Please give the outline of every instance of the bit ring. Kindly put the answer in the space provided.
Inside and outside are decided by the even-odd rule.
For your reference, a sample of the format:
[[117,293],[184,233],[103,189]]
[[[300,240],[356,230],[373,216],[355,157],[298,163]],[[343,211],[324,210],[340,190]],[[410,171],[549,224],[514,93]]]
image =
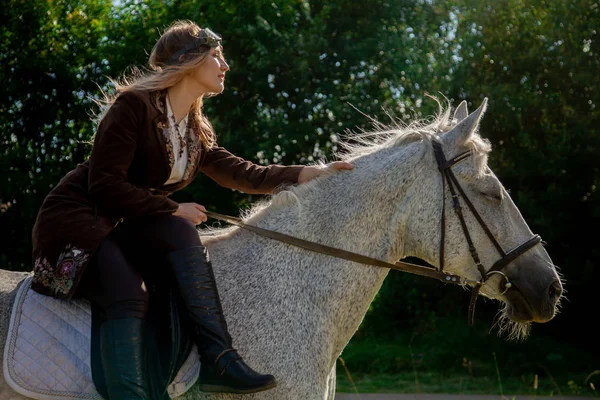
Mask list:
[[504,285],[504,291],[499,295],[504,295],[512,286],[512,284],[508,278],[503,272],[499,271],[491,271],[486,274],[486,276],[489,280],[490,275],[497,274],[501,275],[506,281],[506,282]]

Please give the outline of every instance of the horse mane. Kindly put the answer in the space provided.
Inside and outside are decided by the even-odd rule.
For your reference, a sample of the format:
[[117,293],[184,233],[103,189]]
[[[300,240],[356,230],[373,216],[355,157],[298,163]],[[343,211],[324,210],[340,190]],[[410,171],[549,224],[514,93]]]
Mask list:
[[[439,138],[451,129],[459,122],[451,117],[451,108],[449,103],[444,107],[437,98],[430,96],[438,105],[438,110],[436,114],[427,118],[414,120],[410,123],[406,123],[386,112],[391,122],[386,124],[363,113],[371,122],[371,130],[361,129],[357,132],[347,131],[345,135],[345,140],[339,142],[341,150],[334,153],[334,158],[348,162],[372,154],[385,148],[396,147],[419,141],[431,142],[435,138]],[[262,219],[270,213],[285,206],[293,205],[297,206],[298,217],[301,217],[302,211],[300,199],[305,197],[307,193],[318,190],[324,176],[304,184],[280,187],[278,193],[268,198],[254,203],[251,208],[241,211],[241,219],[247,223],[252,223],[258,219]],[[466,145],[473,157],[470,157],[479,177],[486,172],[488,154],[491,150],[491,143],[486,139],[482,137],[475,131]],[[225,228],[219,227],[209,227],[202,230],[202,236],[207,238],[218,238],[240,229],[234,226]],[[313,164],[324,168],[326,163],[321,161]]]
[[[347,136],[347,140],[340,143],[344,152],[338,152],[335,156],[341,160],[350,162],[355,159],[375,152],[383,148],[400,146],[417,141],[430,141],[435,138],[440,139],[443,134],[451,130],[459,121],[451,117],[451,107],[448,101],[444,106],[435,96],[428,96],[438,104],[438,110],[436,114],[427,118],[415,119],[408,124],[385,111],[390,120],[387,124],[381,122],[374,118],[364,114],[371,122],[372,130],[361,129],[358,133],[350,131]],[[466,144],[476,160],[477,173],[482,174],[487,163],[487,156],[491,149],[490,142],[475,132]]]

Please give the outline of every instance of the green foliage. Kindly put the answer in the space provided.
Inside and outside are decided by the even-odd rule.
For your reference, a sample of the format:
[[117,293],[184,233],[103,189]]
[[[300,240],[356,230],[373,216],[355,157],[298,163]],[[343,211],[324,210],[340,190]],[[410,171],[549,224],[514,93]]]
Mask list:
[[[0,183],[0,260],[3,269],[30,270],[30,234],[42,199],[64,174],[86,158],[91,148],[83,143],[94,134],[90,113],[97,111],[90,98],[101,98],[100,88],[109,89],[108,77],[117,78],[132,66],[145,67],[150,50],[164,28],[176,19],[190,19],[223,35],[225,52],[231,65],[224,94],[206,101],[206,111],[216,129],[220,143],[236,154],[259,163],[305,164],[333,158],[346,131],[371,127],[363,113],[385,122],[387,110],[403,121],[428,116],[437,111],[437,104],[424,96],[428,93],[457,102],[465,98],[474,110],[485,96],[491,101],[480,132],[493,143],[490,164],[507,188],[534,232],[541,234],[548,243],[548,250],[565,275],[569,299],[557,320],[536,328],[538,334],[550,335],[576,345],[593,342],[596,331],[583,325],[590,320],[586,306],[597,302],[593,285],[600,277],[596,264],[600,256],[594,233],[600,216],[598,190],[599,62],[597,32],[599,7],[590,0],[546,0],[542,2],[461,0],[434,2],[417,0],[311,1],[301,0],[225,2],[127,0],[116,5],[107,0],[10,1],[0,10],[3,26],[0,35],[0,77],[4,94],[0,100],[0,167],[7,175]],[[439,287],[439,283],[391,272],[357,335],[362,339],[409,330],[424,334],[435,327],[450,337],[459,332],[441,325],[439,314],[465,318],[469,294],[453,287]],[[235,214],[257,198],[221,188],[201,175],[194,184],[174,196],[175,200],[194,200],[222,213]],[[490,321],[497,308],[485,303],[478,306],[478,317]],[[570,330],[577,327],[577,338]]]
[[10,0],[0,9],[0,17],[4,23],[0,38],[0,80],[4,89],[0,101],[0,169],[7,175],[0,182],[0,217],[2,249],[0,255],[3,269],[30,270],[31,250],[30,232],[38,209],[47,192],[78,162],[83,160],[86,148],[77,141],[86,140],[93,134],[88,114],[92,104],[87,95],[96,91],[94,80],[107,70],[97,52],[105,35],[105,21],[110,10],[110,2],[93,0],[63,2],[51,2],[38,0],[24,1]]
[[[490,163],[507,188],[534,232],[541,234],[548,243],[547,249],[565,277],[568,299],[559,318],[565,326],[580,326],[586,305],[597,303],[597,297],[587,284],[600,278],[600,270],[594,267],[600,256],[594,233],[599,220],[600,198],[598,190],[600,164],[597,156],[600,146],[599,78],[597,72],[600,62],[600,49],[597,38],[600,14],[597,3],[590,1],[545,0],[539,4],[520,0],[503,0],[492,4],[467,0],[461,4],[457,36],[463,39],[461,68],[457,71],[454,90],[477,106],[484,95],[492,100],[481,130],[492,142],[494,148]],[[585,341],[594,338],[593,330],[581,329],[578,339]]]
[[[582,265],[599,256],[593,242],[582,236],[578,243],[564,239],[591,228],[594,220],[584,217],[597,215],[599,197],[596,189],[599,182],[597,154],[600,138],[597,126],[600,118],[599,99],[595,89],[599,81],[596,71],[600,65],[600,48],[595,38],[600,11],[589,1],[567,1],[551,0],[535,6],[522,0],[503,0],[490,5],[467,0],[457,35],[464,38],[462,70],[457,71],[456,90],[478,105],[480,97],[487,96],[492,100],[482,130],[494,145],[492,164],[507,187],[513,189],[512,194],[526,218],[536,230],[542,230],[547,241],[553,245],[552,253],[570,257],[582,255],[578,263]],[[578,278],[590,279],[589,271],[579,268]]]
[[[452,57],[455,61],[445,93],[457,101],[467,99],[471,110],[479,106],[483,97],[488,97],[490,102],[480,130],[483,136],[490,139],[494,149],[490,157],[490,165],[509,191],[533,232],[538,233],[548,242],[547,249],[566,281],[567,297],[557,321],[537,327],[537,332],[577,343],[591,343],[597,335],[595,330],[586,327],[587,306],[598,302],[590,283],[600,279],[600,270],[596,267],[600,255],[595,232],[600,218],[600,198],[598,192],[600,162],[597,155],[600,150],[598,76],[600,57],[597,35],[600,10],[593,1],[547,0],[538,4],[520,0],[504,0],[492,3],[473,0],[459,0],[447,5],[449,11],[449,32],[457,37],[450,42]],[[466,312],[449,305],[459,304],[465,309],[469,299],[457,290],[437,290],[419,278],[393,277],[394,281],[388,278],[359,333],[368,336],[387,327],[411,327],[424,320],[435,321],[439,314]],[[495,307],[480,307],[479,316],[491,320],[497,311]],[[568,327],[581,326],[575,338]]]
[[[170,19],[189,18],[222,34],[231,69],[227,76],[227,89],[223,94],[206,102],[207,113],[216,129],[220,143],[235,153],[259,163],[305,164],[332,158],[341,136],[349,129],[369,126],[370,122],[361,112],[380,118],[388,119],[381,107],[394,108],[402,96],[400,115],[418,114],[425,91],[443,90],[443,85],[437,83],[439,62],[434,63],[432,54],[445,45],[439,36],[445,25],[443,12],[438,9],[412,1],[392,3],[376,0],[364,2],[309,3],[296,1],[278,2],[245,2],[238,4],[216,2],[197,4],[185,1],[171,10]],[[176,199],[194,199],[224,212],[235,212],[252,201],[253,197],[237,193],[232,195],[201,176],[197,183],[175,195]],[[431,101],[427,115],[435,106]],[[425,33],[434,30],[433,36]]]

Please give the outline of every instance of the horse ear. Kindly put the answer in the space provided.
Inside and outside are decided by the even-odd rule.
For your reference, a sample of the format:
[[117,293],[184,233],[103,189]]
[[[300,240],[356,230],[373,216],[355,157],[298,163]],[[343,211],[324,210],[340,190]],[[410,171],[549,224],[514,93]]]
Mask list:
[[442,136],[442,141],[447,145],[459,146],[466,142],[477,128],[487,106],[487,98],[484,98],[483,102],[477,110],[463,119],[453,128],[449,132]]
[[457,123],[463,120],[468,116],[468,112],[467,103],[464,99],[457,107],[454,112],[453,117],[457,122]]

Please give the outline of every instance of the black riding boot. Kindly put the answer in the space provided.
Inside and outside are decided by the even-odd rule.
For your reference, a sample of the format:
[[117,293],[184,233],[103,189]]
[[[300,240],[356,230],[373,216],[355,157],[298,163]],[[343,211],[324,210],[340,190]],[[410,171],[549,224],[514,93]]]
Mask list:
[[271,375],[262,375],[248,367],[232,346],[232,340],[227,330],[227,325],[223,315],[222,309],[211,264],[205,246],[195,246],[166,254],[167,260],[174,272],[181,296],[192,320],[196,326],[197,337],[195,341],[201,357],[200,390],[214,392],[245,393],[253,393],[269,389],[276,386],[275,378]]
[[144,372],[146,367],[145,346],[145,320],[137,318],[124,318],[105,321],[100,328],[101,340],[100,348],[109,399],[122,400],[148,400],[149,396]]

